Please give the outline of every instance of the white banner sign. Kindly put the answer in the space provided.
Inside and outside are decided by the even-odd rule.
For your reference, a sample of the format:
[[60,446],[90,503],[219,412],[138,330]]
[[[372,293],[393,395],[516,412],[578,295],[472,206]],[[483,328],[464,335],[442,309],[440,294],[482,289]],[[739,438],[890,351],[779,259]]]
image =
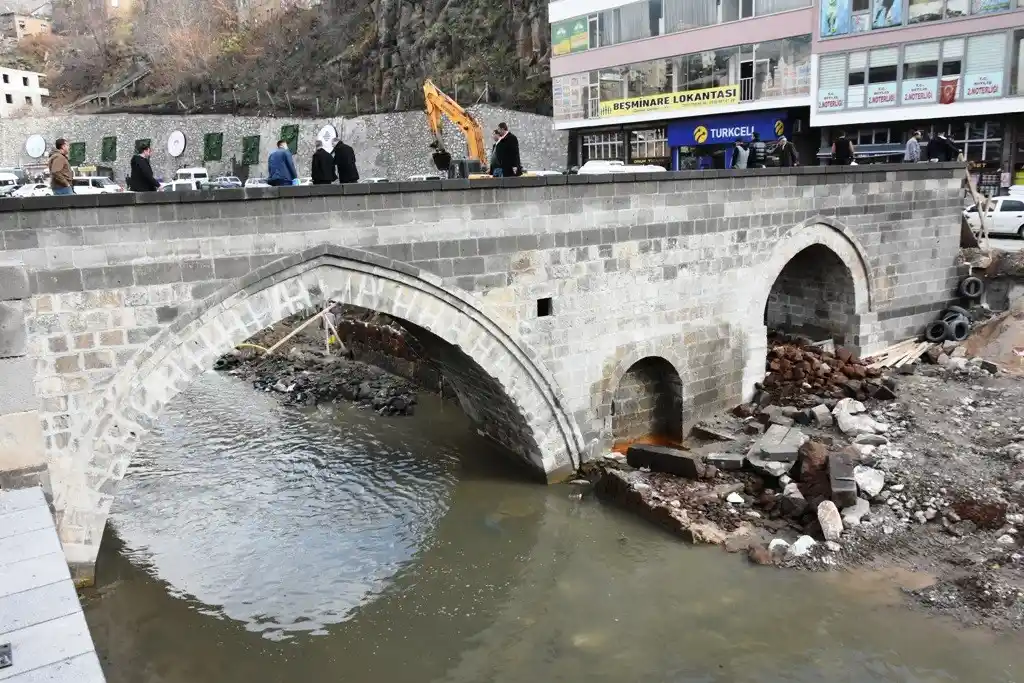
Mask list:
[[909,80],[902,81],[902,104],[907,105],[927,103],[935,103],[938,98],[938,82],[936,78],[931,79]]
[[867,85],[867,107],[880,107],[897,105],[897,83],[878,83]]
[[1003,71],[990,72],[973,74],[968,74],[964,76],[964,99],[978,99],[1000,97],[1003,95]]
[[843,88],[833,89],[835,88],[824,88],[818,90],[818,99],[817,106],[819,112],[829,112],[843,109],[845,105],[845,92]]

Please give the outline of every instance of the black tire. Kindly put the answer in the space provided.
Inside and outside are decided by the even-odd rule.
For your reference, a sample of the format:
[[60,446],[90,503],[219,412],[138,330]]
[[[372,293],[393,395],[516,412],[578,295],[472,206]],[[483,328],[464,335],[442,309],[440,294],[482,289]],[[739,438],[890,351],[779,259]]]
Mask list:
[[981,296],[984,290],[984,282],[978,277],[970,276],[963,279],[960,283],[958,289],[960,295],[969,298],[975,298]]
[[924,335],[925,339],[929,342],[935,343],[940,342],[946,339],[947,331],[947,323],[941,320],[937,320],[929,324],[926,328]]
[[1024,225],[1022,225],[1019,229],[1017,233],[1018,240],[1019,239],[1020,239],[1024,240]]
[[943,323],[946,329],[945,339],[958,342],[965,340],[969,336],[970,326],[967,319],[959,318],[953,321],[947,321]]
[[968,310],[958,306],[950,306],[942,312],[942,320],[949,320],[958,317],[963,317],[969,321],[973,321],[973,317]]

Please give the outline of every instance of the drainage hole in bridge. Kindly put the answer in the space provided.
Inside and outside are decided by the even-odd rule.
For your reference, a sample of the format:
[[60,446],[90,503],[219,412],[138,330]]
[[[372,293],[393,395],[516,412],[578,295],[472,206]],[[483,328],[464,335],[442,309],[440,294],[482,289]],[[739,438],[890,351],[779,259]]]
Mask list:
[[538,317],[544,317],[551,316],[553,312],[552,298],[549,297],[545,298],[537,299],[537,313]]

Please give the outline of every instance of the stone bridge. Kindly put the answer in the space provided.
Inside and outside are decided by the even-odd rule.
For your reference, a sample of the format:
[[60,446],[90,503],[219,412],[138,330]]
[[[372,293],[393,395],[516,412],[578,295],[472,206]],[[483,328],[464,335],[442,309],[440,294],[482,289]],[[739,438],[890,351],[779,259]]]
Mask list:
[[616,444],[651,434],[679,440],[694,420],[749,397],[764,371],[767,326],[812,328],[864,353],[919,330],[954,295],[961,186],[954,164],[905,165],[674,173],[657,176],[582,176],[244,190],[213,193],[113,195],[0,200],[0,488],[42,482],[49,487],[67,559],[88,581],[111,503],[136,447],[168,401],[241,340],[291,314],[335,300],[380,311],[403,321],[455,389],[464,410],[480,428],[549,481],[565,478],[583,461]]

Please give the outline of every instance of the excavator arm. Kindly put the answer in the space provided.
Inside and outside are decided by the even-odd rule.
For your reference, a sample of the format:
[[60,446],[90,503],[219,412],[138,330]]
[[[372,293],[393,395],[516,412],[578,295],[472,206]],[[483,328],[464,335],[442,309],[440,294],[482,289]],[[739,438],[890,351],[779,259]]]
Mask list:
[[475,118],[454,100],[440,90],[431,80],[427,79],[424,83],[425,108],[429,126],[434,139],[430,146],[435,149],[434,160],[439,169],[446,171],[451,162],[451,156],[445,148],[441,137],[442,127],[442,115],[446,117],[460,128],[466,137],[469,158],[477,161],[485,167],[488,163],[488,154],[485,146],[483,130]]

